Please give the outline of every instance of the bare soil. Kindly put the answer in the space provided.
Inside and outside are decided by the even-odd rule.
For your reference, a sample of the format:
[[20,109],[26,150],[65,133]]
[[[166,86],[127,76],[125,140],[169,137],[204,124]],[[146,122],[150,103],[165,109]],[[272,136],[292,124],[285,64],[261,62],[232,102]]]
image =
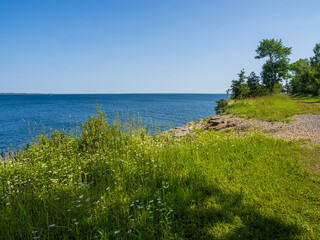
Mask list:
[[281,122],[270,122],[253,119],[246,119],[231,115],[217,115],[208,118],[190,122],[183,126],[167,131],[172,133],[176,136],[183,136],[188,133],[192,133],[196,130],[202,129],[205,130],[212,129],[216,131],[230,131],[230,129],[237,133],[245,133],[249,131],[254,130],[260,131],[264,133],[270,134],[276,138],[282,138],[288,140],[308,140],[314,144],[320,144],[320,115],[296,115],[292,117],[292,121],[287,123]]

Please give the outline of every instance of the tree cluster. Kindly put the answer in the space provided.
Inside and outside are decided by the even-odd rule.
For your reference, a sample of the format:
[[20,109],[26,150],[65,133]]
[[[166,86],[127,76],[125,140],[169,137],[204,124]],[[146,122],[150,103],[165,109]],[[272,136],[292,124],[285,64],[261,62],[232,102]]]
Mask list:
[[298,94],[311,94],[315,96],[320,96],[320,42],[313,48],[314,56],[309,59],[300,59],[291,65],[290,69],[292,73],[292,77],[289,86],[291,93]]
[[259,76],[252,72],[246,77],[245,72],[242,68],[237,80],[233,80],[230,89],[233,99],[241,99],[269,94],[282,92],[298,94],[311,94],[315,96],[320,95],[320,43],[315,45],[314,52],[314,56],[309,59],[300,59],[294,63],[290,64],[290,59],[288,58],[291,53],[291,47],[285,47],[282,42],[282,40],[270,39],[265,39],[259,42],[259,45],[256,50],[256,59],[261,59],[265,58],[266,62],[262,65],[262,70]]
[[260,83],[262,79],[253,72],[251,72],[249,76],[245,76],[245,72],[243,68],[239,74],[238,72],[238,80],[233,80],[232,83],[231,87],[232,99],[244,99],[250,97],[254,97],[261,96],[267,94],[266,88]]

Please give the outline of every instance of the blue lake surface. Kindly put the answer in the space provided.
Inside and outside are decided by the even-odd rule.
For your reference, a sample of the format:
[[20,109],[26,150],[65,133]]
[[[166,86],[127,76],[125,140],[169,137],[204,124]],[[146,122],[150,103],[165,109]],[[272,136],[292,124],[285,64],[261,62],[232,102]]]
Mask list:
[[98,104],[106,113],[111,124],[115,116],[115,112],[122,113],[139,114],[139,116],[145,123],[150,124],[151,129],[156,125],[165,131],[171,127],[180,126],[190,121],[199,119],[210,116],[215,114],[216,101],[222,98],[226,99],[226,94],[52,94],[35,95],[31,94],[15,94],[13,95],[0,95],[0,150],[9,149],[16,149],[36,137],[43,125],[48,129],[69,129],[74,126],[87,120],[89,114],[96,114],[96,104]]

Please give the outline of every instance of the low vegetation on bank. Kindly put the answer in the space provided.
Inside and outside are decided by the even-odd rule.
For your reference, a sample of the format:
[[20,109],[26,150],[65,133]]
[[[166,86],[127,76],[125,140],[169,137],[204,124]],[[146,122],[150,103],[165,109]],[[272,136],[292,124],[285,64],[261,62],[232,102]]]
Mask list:
[[171,134],[150,135],[133,121],[125,125],[116,123],[109,125],[105,115],[100,110],[96,116],[92,116],[82,126],[80,133],[68,133],[55,131],[51,136],[42,136],[25,150],[18,152],[14,159],[8,159],[0,165],[0,235],[2,239],[252,239],[320,239],[319,211],[320,193],[320,181],[318,177],[305,168],[305,159],[319,159],[319,151],[314,148],[305,148],[292,142],[273,139],[257,133],[240,136],[212,131],[202,131],[176,139]]
[[233,114],[240,117],[251,118],[268,121],[280,121],[287,122],[291,120],[291,117],[297,114],[320,114],[320,98],[301,96],[295,96],[283,94],[279,94],[275,95],[269,95],[260,97],[243,99],[241,100],[230,100],[227,106],[224,107],[224,114]]

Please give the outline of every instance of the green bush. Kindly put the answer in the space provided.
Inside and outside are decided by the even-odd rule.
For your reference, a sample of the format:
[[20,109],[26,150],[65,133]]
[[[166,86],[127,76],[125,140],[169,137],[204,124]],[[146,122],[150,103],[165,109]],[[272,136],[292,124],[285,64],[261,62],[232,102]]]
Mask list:
[[215,108],[216,114],[219,114],[224,113],[225,109],[227,106],[227,101],[225,99],[221,99],[217,101],[216,102],[217,106]]

